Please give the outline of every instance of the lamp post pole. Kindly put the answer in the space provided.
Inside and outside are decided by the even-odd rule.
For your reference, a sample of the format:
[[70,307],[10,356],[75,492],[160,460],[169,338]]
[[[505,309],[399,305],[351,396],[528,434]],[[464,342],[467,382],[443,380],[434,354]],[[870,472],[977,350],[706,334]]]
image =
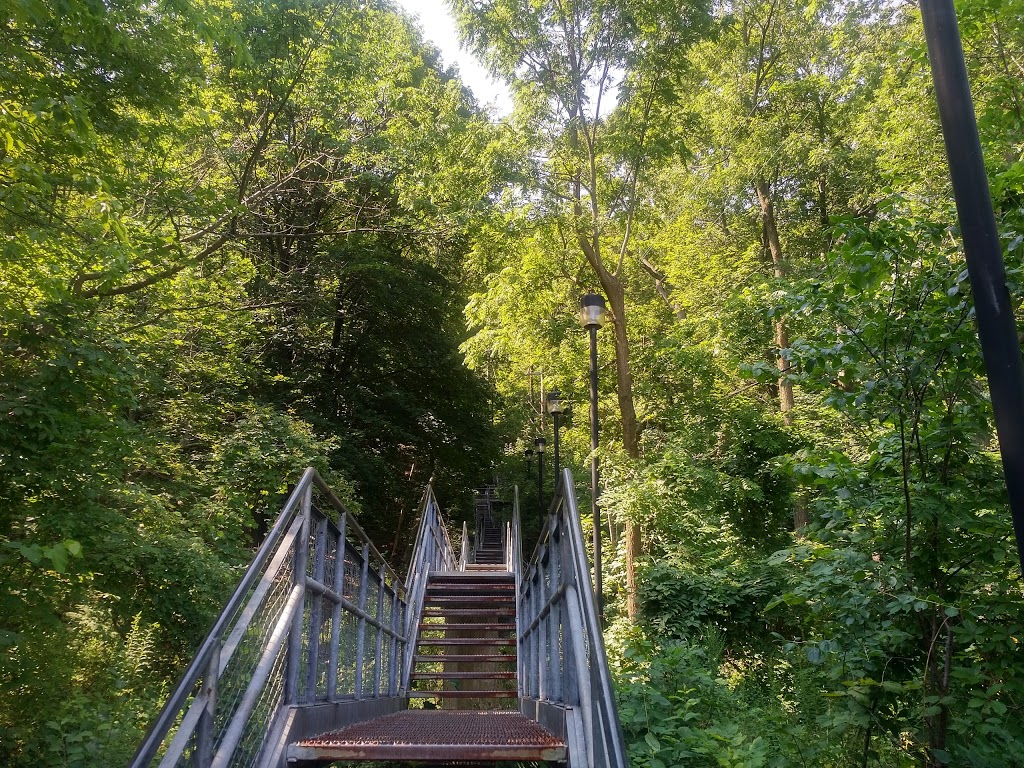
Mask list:
[[546,441],[544,437],[539,437],[535,439],[536,451],[538,462],[538,502],[541,519],[543,520],[544,511],[543,482],[544,456]]
[[1024,429],[1024,371],[1012,304],[1006,282],[1005,266],[993,208],[953,0],[921,0],[921,9],[930,60],[974,302],[979,336],[986,369],[1021,569],[1024,574]]
[[548,413],[552,416],[554,429],[553,457],[554,473],[554,480],[556,491],[561,478],[560,473],[560,438],[559,434],[561,418],[564,412],[564,405],[561,399],[561,394],[559,390],[555,389],[548,392],[546,396],[546,408]]
[[599,443],[598,420],[597,340],[597,331],[604,325],[606,306],[603,297],[589,292],[581,298],[580,322],[583,327],[589,331],[590,353],[590,411],[591,433],[591,481],[594,563],[594,585],[599,617],[603,622],[602,555],[601,548],[601,516],[599,502],[599,462],[596,451]]

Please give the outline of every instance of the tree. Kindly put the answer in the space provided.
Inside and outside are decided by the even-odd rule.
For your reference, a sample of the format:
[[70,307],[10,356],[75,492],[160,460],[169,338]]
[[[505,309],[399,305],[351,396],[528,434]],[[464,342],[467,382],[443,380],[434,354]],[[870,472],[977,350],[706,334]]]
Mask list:
[[461,257],[470,232],[485,212],[504,154],[460,83],[419,40],[411,24],[386,7],[317,2],[239,2],[223,5],[38,3],[13,7],[0,26],[5,57],[0,102],[0,478],[0,761],[11,765],[124,763],[159,699],[166,677],[193,651],[295,477],[313,464],[349,502],[363,496],[367,527],[395,531],[400,501],[435,470],[441,487],[473,485],[495,451],[485,386],[461,365]]
[[[613,320],[618,408],[623,445],[630,459],[640,458],[640,429],[634,401],[624,266],[631,253],[631,238],[649,171],[671,146],[670,135],[659,118],[677,94],[673,87],[687,48],[704,26],[706,3],[692,1],[681,6],[639,2],[565,0],[537,3],[503,0],[485,5],[457,0],[453,4],[461,29],[470,45],[486,59],[493,71],[509,81],[534,138],[542,169],[539,180],[544,202],[556,232],[582,254],[608,299]],[[630,616],[638,616],[634,566],[641,547],[639,528],[630,520],[626,527],[627,609]]]

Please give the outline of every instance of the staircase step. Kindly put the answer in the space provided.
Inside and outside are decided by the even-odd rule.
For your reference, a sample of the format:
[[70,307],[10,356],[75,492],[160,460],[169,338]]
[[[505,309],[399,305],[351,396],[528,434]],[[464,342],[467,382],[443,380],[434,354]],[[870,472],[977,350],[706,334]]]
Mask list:
[[450,604],[454,605],[467,604],[510,604],[514,602],[514,595],[508,594],[472,595],[436,595],[426,594],[424,601],[425,605],[430,604],[437,605]]
[[439,638],[435,639],[427,638],[421,638],[418,643],[419,646],[498,646],[513,647],[517,644],[515,638]]
[[479,623],[451,624],[447,623],[441,624],[432,624],[424,623],[419,625],[420,631],[455,631],[476,630],[499,631],[514,631],[516,627],[514,623]]
[[517,698],[519,693],[515,690],[497,690],[481,691],[444,690],[440,691],[408,691],[409,698]]
[[[481,616],[482,611],[478,608],[449,608],[437,606],[432,608],[425,608],[422,616],[426,618],[432,618],[454,616],[470,616],[477,617]],[[511,616],[515,615],[515,609],[512,607],[495,607],[482,613],[489,615]]]
[[453,595],[472,594],[488,594],[497,593],[501,594],[514,592],[515,586],[512,581],[503,581],[492,583],[475,580],[471,582],[438,582],[432,579],[427,587],[427,595],[440,593]]
[[415,663],[506,663],[515,663],[518,657],[514,654],[494,654],[484,655],[462,654],[440,654],[436,655],[416,655],[414,658]]
[[484,671],[482,672],[446,672],[440,673],[418,672],[414,672],[410,674],[410,678],[414,680],[425,680],[432,679],[436,680],[457,679],[516,679],[517,672],[494,672]]
[[429,710],[409,710],[357,724],[288,746],[288,760],[296,762],[324,762],[337,760],[428,761],[437,764],[463,760],[479,766],[481,761],[542,762],[564,762],[567,752],[565,743],[537,724],[517,712]]
[[[500,583],[505,582],[514,583],[514,574],[503,569],[475,569],[471,571],[435,571],[430,574],[429,584],[470,582],[475,583]],[[473,565],[468,563],[467,568]]]

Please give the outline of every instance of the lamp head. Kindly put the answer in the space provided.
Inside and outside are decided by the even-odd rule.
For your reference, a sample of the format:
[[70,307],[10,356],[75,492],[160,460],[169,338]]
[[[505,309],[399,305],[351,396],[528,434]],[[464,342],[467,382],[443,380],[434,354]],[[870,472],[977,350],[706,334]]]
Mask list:
[[552,416],[564,413],[565,407],[560,395],[559,389],[549,391],[546,395],[546,411]]
[[581,298],[580,321],[581,325],[586,329],[595,328],[601,328],[607,320],[606,304],[604,298],[598,294],[588,293]]
[[535,439],[536,450],[537,454],[541,455],[544,453],[546,445],[546,439],[543,437],[539,437]]

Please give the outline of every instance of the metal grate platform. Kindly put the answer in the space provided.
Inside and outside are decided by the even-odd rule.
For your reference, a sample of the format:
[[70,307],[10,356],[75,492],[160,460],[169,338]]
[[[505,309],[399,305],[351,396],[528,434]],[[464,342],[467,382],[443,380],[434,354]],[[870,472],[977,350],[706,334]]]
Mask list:
[[363,722],[290,745],[288,755],[290,761],[367,760],[444,761],[562,761],[566,755],[566,746],[541,726],[517,712],[497,711],[453,711],[409,710]]

